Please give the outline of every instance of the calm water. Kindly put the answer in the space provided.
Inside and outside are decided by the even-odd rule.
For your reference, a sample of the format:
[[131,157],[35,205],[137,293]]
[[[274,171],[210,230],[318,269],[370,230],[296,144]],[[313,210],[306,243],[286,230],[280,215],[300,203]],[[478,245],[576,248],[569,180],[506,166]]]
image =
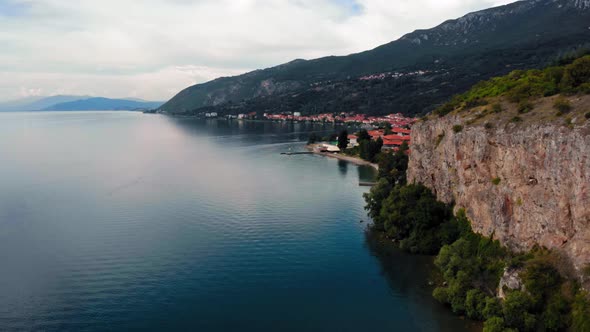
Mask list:
[[306,132],[330,129],[310,126],[177,119],[136,113],[0,113],[0,330],[123,330],[268,331],[465,331],[465,323],[431,300],[426,284],[429,259],[392,252],[382,255],[365,237],[362,193],[367,189],[358,186],[358,181],[372,176],[372,170],[317,156],[282,156],[279,152],[302,149]]

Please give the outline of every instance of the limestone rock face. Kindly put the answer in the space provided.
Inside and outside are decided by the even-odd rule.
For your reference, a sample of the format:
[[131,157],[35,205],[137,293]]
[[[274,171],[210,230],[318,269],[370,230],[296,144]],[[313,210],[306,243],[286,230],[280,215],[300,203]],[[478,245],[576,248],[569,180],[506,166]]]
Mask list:
[[578,271],[590,262],[590,121],[576,121],[576,126],[568,127],[560,123],[511,123],[487,129],[482,125],[465,126],[460,132],[454,132],[453,126],[465,122],[458,116],[447,116],[443,118],[417,123],[413,128],[408,176],[409,182],[422,183],[432,189],[439,199],[447,203],[456,202],[456,208],[464,208],[473,224],[474,231],[487,235],[492,235],[513,250],[526,250],[537,244],[563,251]]
[[525,290],[523,282],[519,275],[523,271],[519,269],[512,269],[506,268],[502,277],[500,280],[497,297],[501,299],[505,299],[506,295],[505,293],[505,289],[516,290]]

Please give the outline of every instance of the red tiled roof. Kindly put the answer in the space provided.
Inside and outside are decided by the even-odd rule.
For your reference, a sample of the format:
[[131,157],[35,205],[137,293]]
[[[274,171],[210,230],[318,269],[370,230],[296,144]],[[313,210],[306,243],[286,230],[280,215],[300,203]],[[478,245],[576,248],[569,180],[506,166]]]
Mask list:
[[383,142],[384,145],[387,146],[401,146],[403,143],[403,141],[399,140],[391,140],[385,139]]
[[390,135],[387,135],[383,137],[383,139],[390,140],[396,140],[409,141],[411,140],[410,136],[391,135]]
[[376,130],[371,130],[373,131],[368,131],[368,134],[372,137],[382,137],[384,133],[382,132],[384,131]]
[[411,130],[402,128],[392,128],[392,132],[398,133],[409,134],[411,133]]

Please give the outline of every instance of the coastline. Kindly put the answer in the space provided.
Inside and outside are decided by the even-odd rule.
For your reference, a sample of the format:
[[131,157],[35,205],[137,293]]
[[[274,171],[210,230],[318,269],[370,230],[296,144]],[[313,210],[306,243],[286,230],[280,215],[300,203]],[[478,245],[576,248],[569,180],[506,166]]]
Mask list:
[[377,170],[379,169],[378,164],[369,162],[360,158],[344,155],[336,153],[321,152],[316,149],[317,144],[310,145],[306,145],[306,149],[307,149],[317,155],[325,156],[326,157],[333,158],[349,162],[356,165],[363,166],[370,166]]

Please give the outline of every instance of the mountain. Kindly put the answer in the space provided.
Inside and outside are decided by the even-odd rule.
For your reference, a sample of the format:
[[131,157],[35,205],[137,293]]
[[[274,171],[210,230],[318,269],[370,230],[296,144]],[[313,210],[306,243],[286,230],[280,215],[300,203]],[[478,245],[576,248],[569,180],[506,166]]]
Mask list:
[[25,98],[2,103],[0,103],[0,111],[31,111],[44,109],[53,105],[60,103],[68,102],[82,99],[89,98],[89,96],[55,95],[57,96],[43,97],[29,97]]
[[395,41],[365,52],[344,56],[333,56],[312,60],[297,60],[278,66],[233,77],[225,77],[186,88],[158,109],[160,112],[193,114],[212,109],[226,113],[299,111],[306,113],[353,111],[374,114],[400,112],[410,115],[426,113],[442,103],[452,95],[465,91],[476,82],[517,69],[541,68],[570,53],[590,48],[590,0],[527,0],[468,14],[458,19],[447,21],[432,29],[415,31]]
[[51,111],[75,111],[98,110],[125,110],[148,109],[153,109],[161,106],[163,102],[153,102],[124,99],[112,99],[99,97],[90,98],[60,103],[45,108],[42,110]]

